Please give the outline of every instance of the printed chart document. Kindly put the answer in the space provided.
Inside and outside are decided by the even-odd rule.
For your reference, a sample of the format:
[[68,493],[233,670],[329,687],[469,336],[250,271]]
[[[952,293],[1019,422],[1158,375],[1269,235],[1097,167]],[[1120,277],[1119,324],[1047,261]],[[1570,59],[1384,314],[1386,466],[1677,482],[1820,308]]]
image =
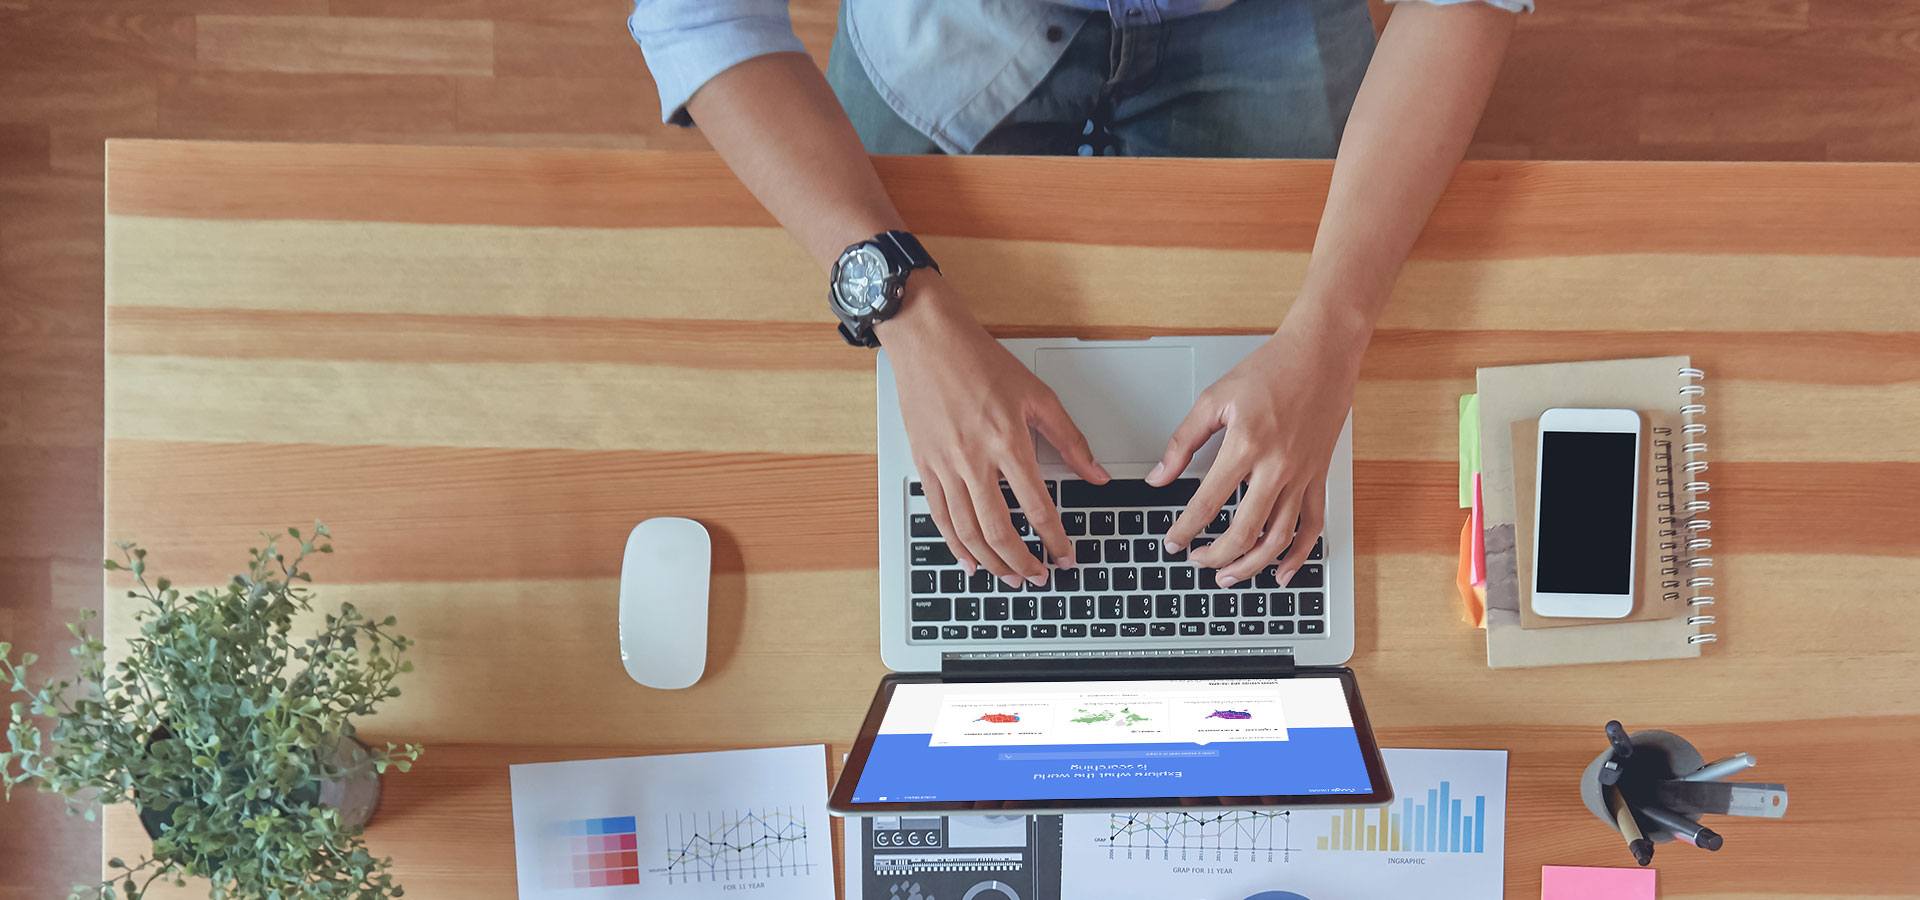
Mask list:
[[1506,751],[1382,750],[1396,799],[1388,807],[1273,811],[1122,812],[1064,817],[1061,897],[1067,900],[1313,900],[1416,897],[1440,900],[1499,897],[1503,889]]
[[826,749],[824,745],[521,765],[509,767],[520,898],[631,898],[635,900],[693,900],[760,897],[775,900],[834,900],[835,884],[827,801]]

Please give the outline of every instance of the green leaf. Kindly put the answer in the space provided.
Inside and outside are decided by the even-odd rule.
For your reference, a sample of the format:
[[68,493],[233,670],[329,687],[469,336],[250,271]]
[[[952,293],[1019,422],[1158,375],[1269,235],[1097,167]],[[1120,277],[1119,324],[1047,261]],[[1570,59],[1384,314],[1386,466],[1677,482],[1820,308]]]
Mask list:
[[117,571],[123,568],[120,563],[112,559],[105,559],[103,562],[103,569],[111,571]]

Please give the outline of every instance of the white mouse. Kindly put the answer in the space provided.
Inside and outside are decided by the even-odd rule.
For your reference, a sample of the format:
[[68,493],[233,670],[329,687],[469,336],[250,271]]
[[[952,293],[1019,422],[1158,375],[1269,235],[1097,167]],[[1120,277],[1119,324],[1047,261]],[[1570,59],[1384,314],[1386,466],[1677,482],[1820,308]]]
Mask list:
[[626,544],[620,584],[619,630],[621,657],[627,673],[639,684],[658,689],[681,689],[695,684],[703,674],[706,663],[711,559],[710,533],[699,523],[688,518],[662,517],[643,521],[632,530]]

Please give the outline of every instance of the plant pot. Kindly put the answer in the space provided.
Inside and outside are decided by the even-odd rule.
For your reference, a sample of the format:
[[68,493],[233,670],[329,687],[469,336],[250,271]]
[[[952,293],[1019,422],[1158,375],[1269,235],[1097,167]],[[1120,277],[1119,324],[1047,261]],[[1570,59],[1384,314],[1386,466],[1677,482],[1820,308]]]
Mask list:
[[[357,738],[348,738],[337,743],[330,762],[333,766],[360,773],[350,777],[326,782],[296,791],[291,799],[313,801],[339,810],[341,822],[345,827],[358,827],[368,824],[377,808],[381,793],[380,778],[369,763],[369,748]],[[159,836],[163,827],[171,822],[173,806],[157,810],[139,805],[139,819],[150,838]],[[153,740],[163,740],[170,736],[164,728],[155,732]]]

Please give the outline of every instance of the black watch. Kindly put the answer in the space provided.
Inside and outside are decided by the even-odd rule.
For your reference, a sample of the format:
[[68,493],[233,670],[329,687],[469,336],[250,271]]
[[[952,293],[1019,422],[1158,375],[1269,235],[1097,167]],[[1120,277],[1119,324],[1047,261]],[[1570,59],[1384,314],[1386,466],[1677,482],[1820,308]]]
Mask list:
[[833,266],[830,279],[829,306],[840,321],[839,332],[849,344],[870,348],[880,346],[874,326],[896,314],[902,306],[907,277],[915,270],[925,268],[939,272],[939,267],[914,235],[902,230],[891,230],[847,247]]

